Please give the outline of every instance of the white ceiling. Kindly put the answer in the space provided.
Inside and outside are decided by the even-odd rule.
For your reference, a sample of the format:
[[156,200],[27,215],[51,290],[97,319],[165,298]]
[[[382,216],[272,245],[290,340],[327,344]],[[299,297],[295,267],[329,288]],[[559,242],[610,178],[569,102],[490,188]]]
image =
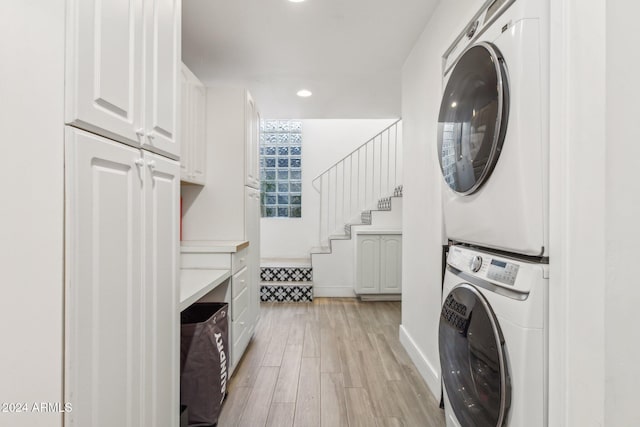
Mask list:
[[[292,3],[286,0],[183,0],[183,60],[205,84],[231,84],[245,87],[250,90],[265,118],[400,118],[400,89],[401,67],[415,41],[424,28],[437,0],[307,0],[301,3]],[[310,98],[298,98],[295,93],[304,87],[314,93]]]

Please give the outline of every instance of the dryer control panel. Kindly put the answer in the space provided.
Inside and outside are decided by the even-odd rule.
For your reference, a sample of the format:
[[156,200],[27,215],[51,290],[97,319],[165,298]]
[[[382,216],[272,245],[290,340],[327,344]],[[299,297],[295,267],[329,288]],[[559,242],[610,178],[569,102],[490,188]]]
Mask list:
[[488,279],[496,283],[510,286],[514,286],[518,275],[519,267],[517,263],[510,262],[502,258],[495,257],[491,254],[483,253],[482,254],[454,246],[451,249],[447,261],[449,265],[459,270],[473,275],[482,278]]

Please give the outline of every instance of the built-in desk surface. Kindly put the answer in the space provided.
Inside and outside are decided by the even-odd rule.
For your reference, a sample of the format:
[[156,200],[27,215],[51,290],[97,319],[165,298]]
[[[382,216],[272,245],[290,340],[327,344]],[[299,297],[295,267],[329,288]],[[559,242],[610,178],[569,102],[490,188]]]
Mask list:
[[180,302],[179,307],[181,312],[182,311],[224,282],[231,276],[231,269],[181,269],[180,274]]

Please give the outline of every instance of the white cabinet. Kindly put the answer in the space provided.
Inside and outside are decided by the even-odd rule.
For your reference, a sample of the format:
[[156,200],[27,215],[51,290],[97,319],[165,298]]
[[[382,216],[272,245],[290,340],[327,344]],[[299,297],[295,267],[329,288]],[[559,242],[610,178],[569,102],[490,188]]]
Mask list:
[[[257,108],[249,93],[241,87],[207,87],[206,102],[206,115],[207,163],[206,184],[202,187],[182,185],[183,204],[190,207],[183,215],[183,239],[189,241],[234,241],[245,240],[249,242],[244,256],[247,269],[245,275],[246,285],[245,294],[239,294],[231,301],[232,321],[231,332],[233,343],[232,364],[237,362],[254,332],[259,313],[260,216],[260,202],[258,160],[259,129]],[[232,287],[238,282],[232,276]],[[238,313],[238,307],[242,307],[243,314]]]
[[380,293],[401,293],[402,273],[402,239],[401,235],[381,235],[380,238]]
[[230,359],[230,372],[234,371],[248,345],[254,330],[256,317],[257,295],[251,278],[255,271],[254,264],[250,258],[250,250],[251,246],[248,241],[200,241],[186,242],[182,241],[181,261],[182,269],[214,272],[223,269],[231,274],[228,286],[224,286],[212,293],[204,296],[201,301],[224,301],[230,304],[229,342],[231,346]]
[[144,338],[144,387],[143,391],[145,415],[142,425],[171,427],[177,425],[179,393],[179,324],[178,311],[179,289],[179,206],[180,202],[179,169],[178,163],[153,153],[143,152],[144,169],[145,177],[143,186],[144,198],[143,228],[146,232],[143,249],[145,271],[142,308],[145,314],[141,326]]
[[231,364],[234,370],[245,351],[251,337],[250,306],[251,291],[248,274],[248,268],[245,267],[233,275],[231,279],[231,283],[232,291],[230,332],[232,345],[231,356]]
[[206,176],[206,99],[206,88],[186,66],[182,63],[181,77],[181,181],[188,183],[204,185]]
[[177,162],[117,143],[77,129],[66,128],[66,247],[65,251],[66,287],[65,401],[73,402],[73,411],[65,415],[67,424],[93,426],[134,425],[174,426],[178,424],[178,350],[177,285],[179,170]]
[[180,26],[181,0],[122,0],[118,1],[70,0],[68,6],[66,75],[66,123],[76,126],[135,147],[141,147],[177,159],[180,153],[178,133],[179,90],[178,81],[180,50]]
[[357,234],[356,241],[356,294],[401,294],[402,247],[402,238],[400,234]]
[[245,169],[246,177],[245,185],[255,188],[259,188],[260,181],[259,172],[259,134],[260,116],[254,100],[247,91],[245,94],[245,127],[246,131],[245,138],[245,146],[246,150],[245,159]]
[[255,326],[259,318],[260,310],[260,254],[259,250],[260,246],[260,191],[250,187],[245,187],[246,196],[245,203],[245,239],[250,242],[247,265],[249,281],[251,285],[249,288],[250,294],[250,299],[248,309],[249,333],[253,334]]

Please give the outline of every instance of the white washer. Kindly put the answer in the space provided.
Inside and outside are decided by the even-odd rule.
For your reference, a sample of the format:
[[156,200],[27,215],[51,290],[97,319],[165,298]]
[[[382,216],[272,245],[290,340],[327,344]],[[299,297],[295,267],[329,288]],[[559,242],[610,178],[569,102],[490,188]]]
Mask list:
[[455,241],[524,255],[548,257],[548,51],[548,0],[495,0],[486,4],[445,54],[443,81],[445,87],[439,114],[438,139],[438,155],[444,179],[443,210],[447,238]]
[[517,260],[460,246],[452,246],[449,253],[443,291],[443,302],[439,328],[439,346],[447,427],[498,427],[502,426],[525,427],[547,427],[548,339],[547,327],[548,309],[548,265]]

